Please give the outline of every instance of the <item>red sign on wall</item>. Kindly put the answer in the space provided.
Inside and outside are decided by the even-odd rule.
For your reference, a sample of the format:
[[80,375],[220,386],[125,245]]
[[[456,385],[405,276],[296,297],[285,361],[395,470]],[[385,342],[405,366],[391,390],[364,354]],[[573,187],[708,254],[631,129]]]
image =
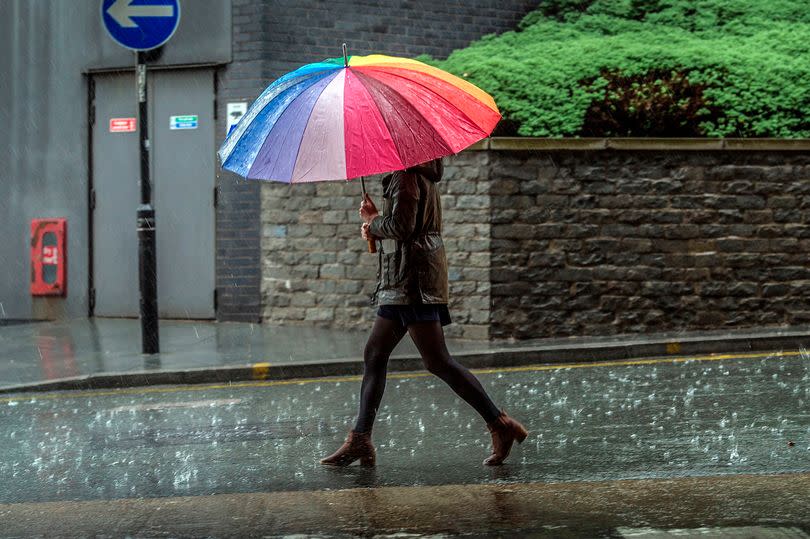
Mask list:
[[137,122],[136,118],[111,118],[109,124],[109,132],[132,132],[136,131],[137,127]]
[[31,294],[36,296],[47,295],[66,295],[66,219],[62,218],[56,219],[33,219],[31,223],[31,251],[30,255],[31,271]]

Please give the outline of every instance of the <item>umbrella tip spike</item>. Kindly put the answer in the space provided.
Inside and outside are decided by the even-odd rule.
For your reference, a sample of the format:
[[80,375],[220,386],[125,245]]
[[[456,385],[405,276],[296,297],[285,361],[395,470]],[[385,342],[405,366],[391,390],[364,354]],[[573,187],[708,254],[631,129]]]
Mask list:
[[343,54],[344,60],[344,67],[348,67],[348,63],[347,44],[343,42],[342,47]]

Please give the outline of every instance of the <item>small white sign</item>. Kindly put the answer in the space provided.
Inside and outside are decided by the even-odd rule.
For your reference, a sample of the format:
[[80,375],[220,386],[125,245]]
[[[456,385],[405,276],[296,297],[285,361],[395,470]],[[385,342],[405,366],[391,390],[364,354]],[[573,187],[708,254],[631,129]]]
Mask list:
[[179,115],[177,116],[170,116],[170,130],[193,129],[198,129],[198,115]]
[[226,135],[230,133],[233,128],[237,125],[240,120],[245,114],[248,106],[246,102],[233,102],[227,104],[227,118]]

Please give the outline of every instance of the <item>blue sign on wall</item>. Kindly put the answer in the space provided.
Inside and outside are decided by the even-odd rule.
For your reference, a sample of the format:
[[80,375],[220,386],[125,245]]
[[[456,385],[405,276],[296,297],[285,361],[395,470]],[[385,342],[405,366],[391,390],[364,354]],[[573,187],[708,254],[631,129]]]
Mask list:
[[198,115],[179,115],[177,116],[170,116],[170,130],[194,129],[198,129]]
[[179,0],[102,0],[101,5],[101,14],[104,25],[110,36],[121,45],[131,50],[142,51],[153,49],[162,45],[170,39],[178,26],[180,15],[180,9]]

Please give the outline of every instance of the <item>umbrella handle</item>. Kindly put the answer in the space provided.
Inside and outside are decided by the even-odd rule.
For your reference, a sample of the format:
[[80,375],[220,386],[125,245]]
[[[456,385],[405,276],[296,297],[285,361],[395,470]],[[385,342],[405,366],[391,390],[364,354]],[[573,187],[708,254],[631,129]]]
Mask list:
[[[376,241],[372,239],[368,239],[368,252],[373,254],[377,252]],[[365,186],[364,177],[361,176],[361,183],[362,197],[364,201],[366,197],[366,191]],[[345,48],[345,43],[344,46]]]

